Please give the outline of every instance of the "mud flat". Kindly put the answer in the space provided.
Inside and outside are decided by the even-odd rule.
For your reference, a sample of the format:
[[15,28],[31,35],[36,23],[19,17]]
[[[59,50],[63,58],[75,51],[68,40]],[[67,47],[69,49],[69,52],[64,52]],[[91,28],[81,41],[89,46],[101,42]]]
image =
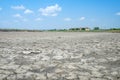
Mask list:
[[88,32],[90,33],[82,32],[84,33],[76,32],[0,32],[0,80],[120,80],[120,34],[118,33],[96,33]]

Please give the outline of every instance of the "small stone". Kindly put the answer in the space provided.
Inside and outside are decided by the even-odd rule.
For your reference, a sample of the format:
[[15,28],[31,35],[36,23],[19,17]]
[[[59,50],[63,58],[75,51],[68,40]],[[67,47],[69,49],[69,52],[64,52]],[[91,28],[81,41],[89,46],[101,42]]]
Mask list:
[[22,53],[27,55],[31,53],[30,51],[23,51]]

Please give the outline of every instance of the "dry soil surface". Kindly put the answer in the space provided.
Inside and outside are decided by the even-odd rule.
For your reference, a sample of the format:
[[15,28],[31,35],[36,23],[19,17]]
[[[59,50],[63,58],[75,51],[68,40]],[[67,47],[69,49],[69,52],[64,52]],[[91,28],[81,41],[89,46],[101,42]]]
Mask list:
[[120,80],[120,34],[118,33],[96,33],[88,32],[90,33],[82,32],[31,32],[0,32],[0,80]]

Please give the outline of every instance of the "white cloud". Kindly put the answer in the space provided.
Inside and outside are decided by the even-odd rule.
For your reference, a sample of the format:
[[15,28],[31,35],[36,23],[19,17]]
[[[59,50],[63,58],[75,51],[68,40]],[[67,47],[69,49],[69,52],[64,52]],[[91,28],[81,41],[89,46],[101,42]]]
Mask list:
[[57,4],[51,6],[47,6],[46,8],[40,8],[39,11],[40,11],[42,15],[47,16],[57,16],[59,14],[57,13],[61,11],[61,7]]
[[81,17],[80,20],[81,21],[85,20],[85,17]]
[[69,18],[64,18],[64,21],[71,21],[73,19]]
[[26,8],[22,5],[17,5],[19,6],[13,6],[10,8],[17,10],[24,10]]
[[3,8],[0,8],[0,12],[2,9]]
[[15,20],[15,22],[22,22],[20,21],[25,22],[29,20],[25,18],[20,14],[19,13],[12,16],[14,17],[18,20]]
[[40,18],[36,18],[35,21],[42,21],[44,19]]
[[117,13],[115,14],[120,16],[120,12]]
[[12,15],[14,16],[12,17],[21,18],[23,17],[19,14],[15,14],[16,15]]
[[30,14],[34,12],[33,11],[29,9],[27,9],[23,12],[26,14]]

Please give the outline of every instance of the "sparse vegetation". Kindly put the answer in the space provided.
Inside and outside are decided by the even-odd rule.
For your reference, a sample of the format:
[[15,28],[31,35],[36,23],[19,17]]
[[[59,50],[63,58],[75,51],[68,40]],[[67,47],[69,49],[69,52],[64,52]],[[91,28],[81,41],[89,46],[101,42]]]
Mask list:
[[16,33],[17,31],[24,32],[42,32],[44,30],[33,30],[21,29],[0,29],[0,31],[7,32],[15,31]]
[[116,33],[120,33],[120,28],[112,28],[108,31],[111,32]]
[[[56,32],[107,32],[120,33],[120,28],[116,28],[104,29],[100,29],[99,27],[95,27],[92,29],[86,28],[82,27],[84,28],[77,28],[63,29],[57,29],[43,30],[34,30],[20,29],[0,29],[1,32],[9,32],[13,31],[18,32],[16,31],[23,32],[41,32],[45,31]],[[87,30],[88,29],[90,30]]]

